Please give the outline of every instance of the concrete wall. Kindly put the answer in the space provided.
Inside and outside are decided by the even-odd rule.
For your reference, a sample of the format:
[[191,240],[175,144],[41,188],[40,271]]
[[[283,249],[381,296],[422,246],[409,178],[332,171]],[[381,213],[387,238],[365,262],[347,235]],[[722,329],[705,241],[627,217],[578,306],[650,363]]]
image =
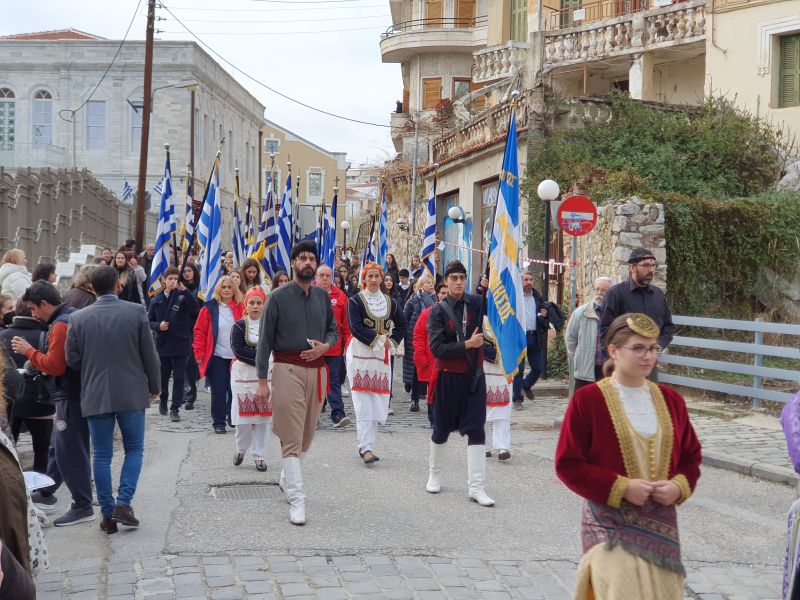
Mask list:
[[707,31],[714,32],[706,38],[706,92],[716,95],[726,95],[738,105],[772,121],[777,125],[784,124],[795,135],[800,135],[800,107],[778,108],[779,36],[800,33],[800,11],[797,0],[771,0],[744,4],[728,2],[718,2],[716,14],[708,14],[711,24]]

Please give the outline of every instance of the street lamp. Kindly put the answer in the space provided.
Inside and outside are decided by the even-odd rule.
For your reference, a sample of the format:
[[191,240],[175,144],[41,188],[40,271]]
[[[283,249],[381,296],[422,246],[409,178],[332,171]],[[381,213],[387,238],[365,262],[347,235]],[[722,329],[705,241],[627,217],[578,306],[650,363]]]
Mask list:
[[[537,194],[541,200],[545,203],[545,218],[544,241],[544,260],[549,264],[550,236],[550,202],[556,200],[560,194],[560,188],[556,181],[547,179],[540,182],[537,188]],[[542,292],[542,296],[544,300],[549,300],[549,265],[545,265],[544,272],[544,280]]]
[[350,222],[346,220],[343,220],[340,225],[340,226],[344,233],[343,244],[343,253],[347,251],[347,233],[351,226]]
[[448,209],[448,217],[455,223],[465,223],[465,214],[463,209],[459,206],[453,206]]

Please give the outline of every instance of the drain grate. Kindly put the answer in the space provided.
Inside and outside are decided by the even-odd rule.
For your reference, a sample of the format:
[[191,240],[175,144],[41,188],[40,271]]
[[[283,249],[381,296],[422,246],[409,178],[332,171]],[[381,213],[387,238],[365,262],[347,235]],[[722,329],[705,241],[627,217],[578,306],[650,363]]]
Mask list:
[[274,500],[281,499],[282,495],[280,489],[277,485],[251,484],[234,484],[236,485],[214,486],[211,488],[210,492],[217,500],[228,501]]

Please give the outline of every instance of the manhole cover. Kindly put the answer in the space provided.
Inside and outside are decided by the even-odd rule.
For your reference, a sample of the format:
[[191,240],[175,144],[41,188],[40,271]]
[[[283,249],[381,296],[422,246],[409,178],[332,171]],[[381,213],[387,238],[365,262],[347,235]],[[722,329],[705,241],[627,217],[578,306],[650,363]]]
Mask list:
[[209,492],[218,500],[229,501],[270,500],[276,500],[281,498],[282,494],[278,485],[236,484],[238,485],[213,486]]

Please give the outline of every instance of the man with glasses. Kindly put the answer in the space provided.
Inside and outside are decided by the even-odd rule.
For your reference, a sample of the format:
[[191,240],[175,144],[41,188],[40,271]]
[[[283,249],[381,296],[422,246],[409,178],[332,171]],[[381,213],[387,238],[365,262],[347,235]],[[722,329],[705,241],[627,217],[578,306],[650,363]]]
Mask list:
[[598,331],[599,322],[606,295],[614,282],[608,277],[598,277],[594,283],[594,296],[592,300],[577,308],[570,318],[565,337],[571,371],[574,378],[574,391],[603,378],[602,369],[604,358],[599,344]]
[[[599,341],[604,357],[608,357],[604,339],[606,331],[615,318],[626,313],[642,313],[653,319],[660,328],[658,343],[661,349],[666,348],[672,339],[674,327],[664,292],[650,283],[658,266],[654,254],[649,250],[642,247],[633,249],[628,260],[629,270],[629,279],[610,288],[606,296],[598,331]],[[656,370],[651,373],[651,378],[655,380]]]

